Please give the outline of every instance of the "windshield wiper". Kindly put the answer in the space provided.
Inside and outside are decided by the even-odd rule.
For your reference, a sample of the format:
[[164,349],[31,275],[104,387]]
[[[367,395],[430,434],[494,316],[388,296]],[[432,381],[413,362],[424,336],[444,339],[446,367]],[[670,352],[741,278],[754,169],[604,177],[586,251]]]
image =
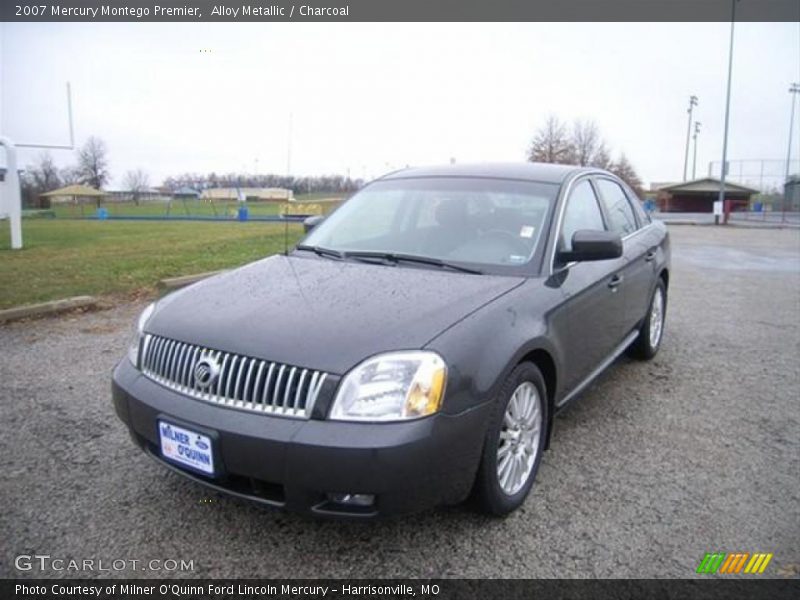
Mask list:
[[313,252],[320,256],[325,256],[340,259],[344,259],[344,254],[336,250],[319,246],[313,246],[301,244],[295,247],[296,250],[307,251]]
[[401,262],[409,262],[434,266],[441,268],[446,268],[466,273],[479,275],[484,273],[479,270],[444,261],[437,258],[406,254],[376,251],[348,251],[343,254],[344,258],[367,259],[379,259],[385,261],[396,263]]

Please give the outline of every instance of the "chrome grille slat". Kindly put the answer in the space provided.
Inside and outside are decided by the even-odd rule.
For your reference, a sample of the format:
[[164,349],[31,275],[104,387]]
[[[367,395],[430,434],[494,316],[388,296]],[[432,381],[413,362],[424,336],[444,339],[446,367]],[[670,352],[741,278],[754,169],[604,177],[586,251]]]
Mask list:
[[281,365],[281,366],[278,372],[277,378],[273,392],[272,403],[276,410],[279,410],[279,401],[280,397],[279,394],[284,371],[285,371],[286,365]]
[[292,407],[293,411],[297,411],[301,395],[301,393],[308,371],[307,369],[303,369],[301,373],[294,398],[292,403]]
[[162,361],[163,351],[167,340],[158,340],[155,352],[153,368],[159,372],[160,372],[160,366]]
[[265,409],[269,404],[267,397],[275,367],[275,363],[271,363],[268,372],[262,394],[262,401],[261,399],[262,408]]
[[243,373],[245,365],[247,361],[244,357],[240,357],[238,364],[237,373],[233,390],[232,394],[229,395],[230,400],[232,403],[236,403],[239,392],[239,386]]
[[160,340],[158,344],[154,358],[154,368],[159,368],[161,364],[166,344],[166,340]]
[[251,397],[250,391],[250,384],[253,370],[257,361],[254,359],[249,359],[249,366],[247,370],[247,374],[245,380],[244,387],[242,391],[242,399],[245,404],[250,402],[249,398]]
[[281,407],[284,412],[288,409],[288,404],[287,406],[288,399],[296,371],[296,367],[291,367],[289,374],[288,379],[284,387],[285,389],[281,404]]
[[222,397],[227,401],[231,396],[231,385],[235,378],[234,372],[236,367],[237,363],[241,361],[240,357],[233,356],[230,363],[230,368],[226,375],[227,380],[226,385],[225,393]]
[[180,363],[185,344],[178,342],[175,346],[171,367],[170,378],[180,384],[180,381],[178,377],[179,367],[180,369]]
[[259,398],[258,394],[259,384],[262,380],[261,377],[264,369],[266,365],[266,361],[262,360],[255,378],[253,390],[252,395],[252,402],[257,403]]
[[220,396],[222,389],[223,381],[225,378],[227,371],[227,367],[230,356],[228,353],[226,353],[221,366],[221,371],[218,377],[217,387],[216,391],[216,395]]
[[[145,376],[168,388],[197,399],[230,407],[276,415],[309,419],[326,377],[326,373],[298,366],[288,365],[246,356],[209,349],[201,346],[145,333],[142,350],[141,367]],[[204,358],[215,359],[220,367],[217,379],[207,390],[198,386],[194,374],[195,367]]]
[[181,343],[180,349],[176,366],[176,372],[175,376],[176,382],[181,389],[187,387],[185,376],[187,360],[187,355],[190,354],[190,350],[189,345],[185,343]]

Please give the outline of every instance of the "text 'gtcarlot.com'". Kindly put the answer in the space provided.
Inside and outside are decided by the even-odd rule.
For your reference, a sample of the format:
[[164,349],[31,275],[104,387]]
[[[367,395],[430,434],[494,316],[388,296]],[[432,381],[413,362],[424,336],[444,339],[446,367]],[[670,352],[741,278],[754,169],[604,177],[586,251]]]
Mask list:
[[33,571],[98,572],[124,571],[128,570],[141,571],[194,571],[194,560],[177,559],[142,559],[122,558],[116,559],[86,558],[78,559],[74,558],[54,557],[48,554],[38,554],[36,555],[20,555],[15,558],[15,568],[19,571]]

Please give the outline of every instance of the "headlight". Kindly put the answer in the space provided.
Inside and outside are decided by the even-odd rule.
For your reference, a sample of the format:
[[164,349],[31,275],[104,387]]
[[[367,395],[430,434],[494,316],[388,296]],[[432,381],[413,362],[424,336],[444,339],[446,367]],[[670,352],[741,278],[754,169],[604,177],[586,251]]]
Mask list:
[[386,421],[411,419],[433,414],[439,410],[444,394],[447,372],[444,360],[437,353],[426,351],[405,351],[378,355],[363,362],[350,372],[341,383],[332,408],[330,418],[337,420],[364,421]]
[[144,332],[144,328],[147,321],[150,317],[155,309],[156,303],[151,303],[141,314],[138,319],[135,329],[132,334],[132,338],[128,352],[128,357],[133,366],[138,368],[140,345],[141,347],[141,339]]

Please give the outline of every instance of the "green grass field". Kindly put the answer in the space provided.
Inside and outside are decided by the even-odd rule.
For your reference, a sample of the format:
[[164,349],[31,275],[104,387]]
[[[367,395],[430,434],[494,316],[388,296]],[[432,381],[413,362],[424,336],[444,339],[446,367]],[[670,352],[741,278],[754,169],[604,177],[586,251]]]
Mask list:
[[[8,221],[0,221],[0,308],[86,294],[91,295],[112,296],[152,292],[160,279],[237,266],[282,251],[284,247],[284,225],[268,223],[98,221],[83,221],[56,219],[25,219],[23,223],[24,249],[16,251],[10,250]],[[293,244],[302,234],[302,226],[293,223],[289,228],[289,243]]]

